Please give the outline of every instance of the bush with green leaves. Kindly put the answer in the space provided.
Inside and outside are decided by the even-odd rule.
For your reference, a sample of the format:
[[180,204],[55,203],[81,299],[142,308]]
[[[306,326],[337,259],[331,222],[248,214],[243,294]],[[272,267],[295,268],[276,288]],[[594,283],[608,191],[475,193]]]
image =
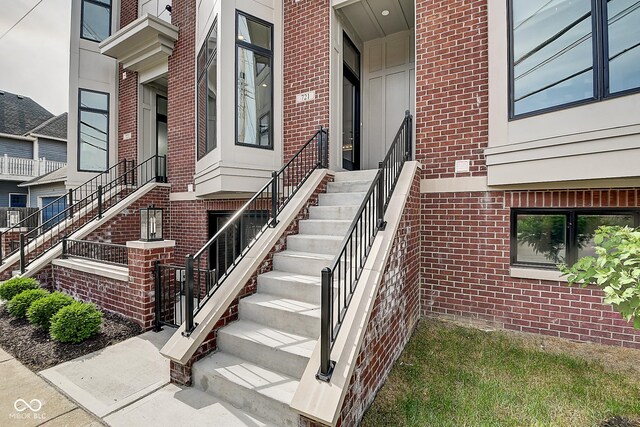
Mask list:
[[60,292],[53,292],[53,293],[32,303],[27,312],[27,317],[30,323],[40,327],[45,330],[49,330],[51,319],[60,309],[71,304],[75,301],[73,298]]
[[0,299],[8,301],[12,299],[13,297],[26,290],[31,289],[38,289],[40,286],[37,280],[30,278],[14,277],[0,284]]
[[99,331],[103,316],[102,312],[98,310],[94,304],[78,302],[75,302],[62,308],[51,318],[50,333],[51,337],[59,342],[68,343],[79,343],[84,341],[94,335]]
[[602,226],[595,231],[594,240],[596,257],[587,256],[580,259],[572,266],[559,265],[561,272],[566,276],[570,285],[579,284],[583,287],[593,283],[604,291],[604,302],[611,305],[628,321],[633,321],[635,328],[640,328],[640,230],[627,227],[611,226]]
[[22,318],[26,317],[27,311],[34,302],[49,295],[49,292],[43,289],[28,289],[15,296],[8,302],[7,307],[8,312],[14,317],[18,318]]

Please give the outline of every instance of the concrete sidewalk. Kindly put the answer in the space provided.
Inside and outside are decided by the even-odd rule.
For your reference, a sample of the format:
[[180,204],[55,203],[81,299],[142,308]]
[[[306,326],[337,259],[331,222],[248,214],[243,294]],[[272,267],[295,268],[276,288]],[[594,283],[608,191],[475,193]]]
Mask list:
[[65,396],[6,352],[0,348],[0,426],[7,427],[29,427],[36,426],[59,427],[67,426],[72,427],[98,427],[104,425]]

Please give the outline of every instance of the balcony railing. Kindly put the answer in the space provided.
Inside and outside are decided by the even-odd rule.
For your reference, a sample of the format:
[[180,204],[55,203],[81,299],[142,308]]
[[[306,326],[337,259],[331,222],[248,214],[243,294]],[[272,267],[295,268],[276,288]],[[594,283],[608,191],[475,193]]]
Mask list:
[[0,157],[0,175],[17,177],[20,178],[34,178],[49,173],[62,167],[66,166],[66,162],[61,162],[46,160],[46,158],[36,159],[32,159],[15,157],[11,157],[5,154],[6,155]]

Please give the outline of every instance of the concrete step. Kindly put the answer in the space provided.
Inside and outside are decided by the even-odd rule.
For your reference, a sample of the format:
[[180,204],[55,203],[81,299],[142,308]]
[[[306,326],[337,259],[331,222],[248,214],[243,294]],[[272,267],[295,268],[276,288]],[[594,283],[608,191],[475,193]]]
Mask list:
[[299,381],[291,377],[254,364],[248,361],[221,351],[209,356],[195,363],[192,371],[194,387],[223,399],[232,405],[279,426],[297,427],[299,422],[299,415],[293,412],[289,406],[298,386]]
[[258,293],[240,300],[239,309],[239,315],[241,319],[250,321],[275,328],[279,330],[309,337],[318,337],[320,330],[320,305],[281,297],[281,296]]
[[370,169],[372,170],[350,171],[340,172],[336,172],[334,176],[334,182],[353,181],[372,181],[377,173],[377,169]]
[[315,304],[320,304],[321,292],[321,282],[320,275],[312,276],[276,271],[272,271],[259,275],[257,278],[258,292],[274,295]]
[[303,234],[299,234],[297,235],[292,235],[287,237],[287,249],[294,251],[306,251],[314,253],[328,254],[337,255],[344,237],[342,236],[315,235]]
[[334,258],[334,255],[328,254],[313,253],[289,250],[286,250],[273,255],[273,270],[285,272],[294,273],[312,276],[320,276],[322,269],[330,265]]
[[280,330],[256,323],[244,320],[240,320],[222,328],[218,333],[217,340],[218,348],[223,352],[243,358],[250,362],[255,363],[265,368],[280,372],[295,378],[301,378],[307,365],[316,344],[317,339],[307,337]]
[[332,182],[328,183],[327,188],[327,193],[338,193],[361,192],[366,192],[370,188],[372,181],[370,180],[365,180],[361,181],[346,181]]
[[355,206],[359,207],[363,200],[366,194],[365,192],[353,192],[351,193],[326,193],[318,195],[318,206]]
[[314,220],[346,220],[350,222],[353,220],[358,210],[359,206],[311,206],[309,209],[309,219]]
[[322,235],[344,236],[348,230],[352,220],[301,220],[299,223],[299,234]]

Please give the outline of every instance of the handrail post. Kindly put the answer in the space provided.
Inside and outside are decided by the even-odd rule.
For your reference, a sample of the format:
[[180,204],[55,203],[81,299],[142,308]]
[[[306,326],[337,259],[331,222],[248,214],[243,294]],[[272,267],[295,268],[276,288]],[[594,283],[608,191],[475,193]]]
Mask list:
[[329,168],[329,134],[327,129],[323,132],[325,133],[324,144],[324,166],[325,168]]
[[405,110],[405,149],[406,155],[405,153],[406,160],[412,160],[412,130],[413,132],[412,123],[412,117],[409,110]]
[[320,367],[316,377],[319,380],[329,382],[335,365],[330,359],[331,347],[331,330],[332,306],[331,295],[332,291],[331,270],[328,266],[322,270],[321,277],[321,328],[320,343],[321,347],[320,354]]
[[97,192],[98,204],[98,218],[101,219],[102,217],[103,212],[102,199],[103,193],[103,189],[102,185],[99,185],[98,188]]
[[154,156],[155,170],[155,182],[160,182],[159,167],[159,157],[157,154]]
[[24,233],[21,233],[19,237],[20,249],[20,257],[19,264],[20,272],[21,274],[25,272],[26,265],[25,264],[25,237]]
[[71,188],[70,187],[68,197],[69,213],[69,217],[73,217],[74,213],[73,212],[73,189]]
[[131,170],[130,168],[131,174],[131,185],[135,187],[136,185],[135,178],[135,160],[131,160]]
[[161,323],[161,275],[160,260],[155,260],[154,265],[155,297],[154,295],[155,303],[155,332],[159,332],[162,330]]
[[67,237],[63,237],[62,242],[62,257],[63,259],[67,258],[68,250],[68,242]]
[[278,174],[275,170],[272,173],[271,203],[272,219],[270,227],[275,227],[278,223],[277,217],[278,199]]
[[190,335],[194,328],[194,313],[193,315],[194,308],[193,304],[194,276],[194,259],[192,255],[187,255],[185,265],[185,274],[186,278],[184,295],[185,299],[185,331],[183,332],[183,336],[190,336]]
[[379,161],[379,174],[377,186],[377,199],[376,203],[377,215],[377,226],[379,230],[385,230],[387,222],[384,219],[384,178],[385,174],[383,169],[383,163]]
[[126,159],[123,159],[124,164],[123,181],[123,185],[126,186],[128,185],[128,176],[127,163]]
[[162,183],[166,183],[168,182],[167,175],[167,163],[166,161],[167,157],[168,156],[164,155],[162,157],[161,155],[162,161],[162,170],[161,181]]

